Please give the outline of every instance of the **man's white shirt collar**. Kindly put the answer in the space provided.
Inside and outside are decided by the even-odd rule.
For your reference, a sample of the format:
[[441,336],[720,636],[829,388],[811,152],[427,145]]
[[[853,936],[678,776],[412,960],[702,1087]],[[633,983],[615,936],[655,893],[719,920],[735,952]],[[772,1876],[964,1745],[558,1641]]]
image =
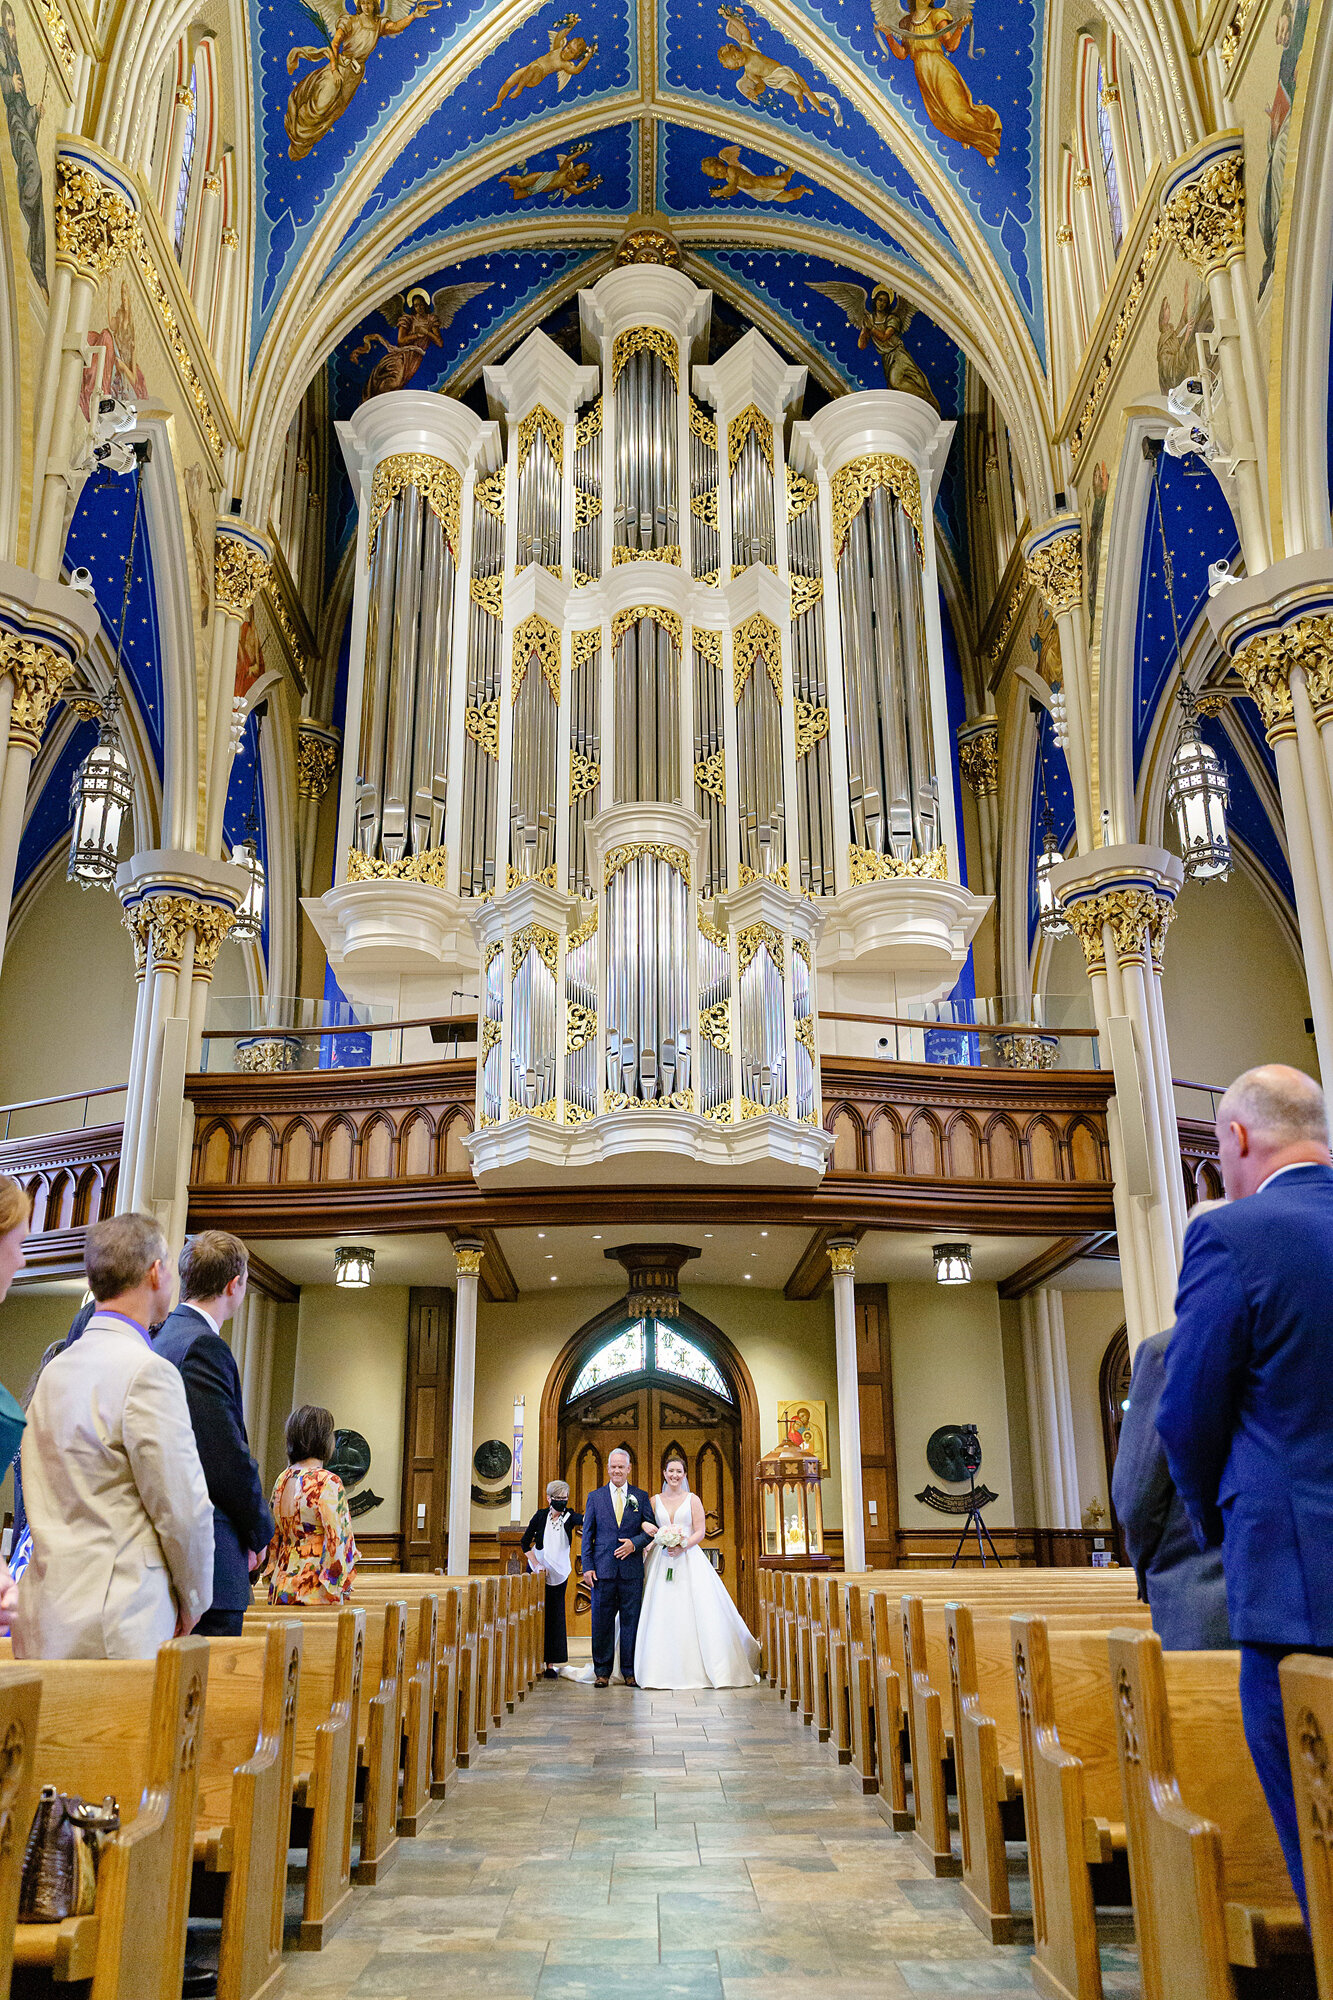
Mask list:
[[190,1309],[203,1318],[218,1336],[222,1337],[222,1327],[203,1306],[196,1302],[190,1301],[188,1305]]
[[1255,1193],[1261,1192],[1274,1180],[1284,1174],[1322,1164],[1314,1161],[1300,1161],[1287,1163],[1275,1170],[1261,1182]]

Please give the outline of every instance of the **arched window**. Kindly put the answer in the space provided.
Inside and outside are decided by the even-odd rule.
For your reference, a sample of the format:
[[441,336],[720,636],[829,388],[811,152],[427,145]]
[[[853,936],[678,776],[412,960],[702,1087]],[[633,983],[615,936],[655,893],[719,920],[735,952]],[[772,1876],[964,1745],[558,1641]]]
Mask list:
[[1113,247],[1118,252],[1124,233],[1124,217],[1119,175],[1115,157],[1110,106],[1108,102],[1103,68],[1100,60],[1097,65],[1095,82],[1097,129],[1100,148],[1101,162]]
[[689,1381],[730,1404],[734,1396],[720,1372],[702,1348],[672,1325],[650,1318],[630,1323],[608,1336],[584,1363],[565,1399],[572,1403],[614,1379],[657,1371]]
[[197,63],[191,68],[190,89],[190,102],[185,108],[185,129],[180,171],[175,192],[172,231],[173,242],[178,259],[182,253],[189,202],[197,129],[197,102],[198,82]]

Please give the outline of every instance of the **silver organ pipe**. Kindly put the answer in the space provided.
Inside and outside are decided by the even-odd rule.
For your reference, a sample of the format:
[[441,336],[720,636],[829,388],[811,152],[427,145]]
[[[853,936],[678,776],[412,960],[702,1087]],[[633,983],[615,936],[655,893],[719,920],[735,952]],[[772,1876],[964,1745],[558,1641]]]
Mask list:
[[528,1113],[549,1116],[555,1111],[556,1093],[558,990],[556,980],[558,937],[554,930],[536,924],[524,927],[511,941],[510,1030],[510,1116]]
[[469,612],[469,638],[463,774],[462,854],[459,879],[460,893],[480,898],[495,886],[503,595],[505,471],[501,469],[474,487],[473,554]]
[[517,569],[537,562],[559,576],[561,567],[561,531],[564,433],[560,421],[540,404],[519,425],[517,460]]
[[783,792],[781,647],[777,628],[762,614],[754,614],[733,637],[733,676],[735,696],[738,779],[738,809],[742,882],[759,876],[780,879],[785,863],[785,804]]
[[599,395],[577,418],[575,437],[574,488],[573,580],[576,586],[596,581],[601,573],[602,460],[603,446],[603,398]]
[[801,890],[818,896],[835,892],[828,692],[823,609],[824,579],[816,485],[787,467],[788,563],[791,593],[792,688],[795,705],[798,839]]
[[605,1108],[613,1109],[635,1104],[693,1108],[693,1043],[689,1002],[690,972],[687,944],[692,902],[687,872],[689,857],[649,845],[641,850],[615,849],[606,864],[611,871],[606,886],[607,1016]]
[[719,489],[717,425],[693,396],[689,406],[692,538],[692,573],[695,578],[717,584],[720,575]]
[[489,947],[484,957],[479,1091],[482,1118],[492,1122],[498,1121],[502,1113],[502,1028],[504,1005],[504,947],[498,942]]
[[565,1069],[565,1093],[567,1116],[572,1108],[576,1116],[591,1117],[599,1110],[599,1080],[597,1046],[598,1023],[597,1000],[598,972],[598,939],[596,914],[568,937],[565,955],[566,1054]]
[[615,801],[674,801],[680,798],[680,667],[681,625],[674,613],[646,610],[617,614],[614,624],[615,754]]
[[728,450],[732,531],[732,575],[755,563],[776,568],[776,530],[774,497],[772,424],[752,404],[728,425]]
[[709,899],[725,888],[726,859],[726,786],[721,635],[695,629],[693,633],[694,665],[694,808],[708,826],[708,836],[700,894]]
[[656,552],[678,563],[680,542],[677,470],[677,349],[670,337],[652,328],[637,328],[619,337],[613,357],[615,454],[616,470],[613,531],[617,562]]
[[591,889],[586,834],[588,821],[598,813],[601,799],[601,751],[599,729],[601,638],[600,628],[573,633],[570,674],[569,886],[572,893],[588,895]]
[[739,1086],[742,1099],[759,1110],[787,1113],[787,1007],[785,993],[785,949],[783,936],[767,923],[759,922],[743,928],[738,939]]
[[554,626],[535,613],[520,623],[513,640],[512,701],[512,762],[510,775],[511,867],[514,879],[554,881],[560,670],[560,635]]
[[728,937],[700,915],[698,921],[699,1035],[698,1058],[699,1110],[706,1115],[730,1105],[733,1094],[731,1020],[732,966]]

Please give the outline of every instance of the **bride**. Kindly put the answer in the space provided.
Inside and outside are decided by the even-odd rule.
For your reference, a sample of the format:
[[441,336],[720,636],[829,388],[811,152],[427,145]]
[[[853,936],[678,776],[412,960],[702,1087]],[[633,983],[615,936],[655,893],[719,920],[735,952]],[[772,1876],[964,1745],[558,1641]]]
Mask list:
[[706,1533],[703,1503],[690,1492],[685,1464],[674,1456],[664,1466],[664,1491],[652,1501],[658,1530],[646,1560],[645,1583],[635,1650],[635,1678],[640,1686],[670,1690],[752,1686],[760,1650],[701,1546]]

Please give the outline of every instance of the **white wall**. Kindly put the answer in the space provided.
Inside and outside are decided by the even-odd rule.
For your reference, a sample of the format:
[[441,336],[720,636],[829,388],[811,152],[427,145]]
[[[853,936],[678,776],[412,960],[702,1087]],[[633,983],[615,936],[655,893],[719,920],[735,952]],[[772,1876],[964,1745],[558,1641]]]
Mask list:
[[[1177,898],[1175,918],[1168,933],[1162,977],[1164,1003],[1173,1075],[1192,1081],[1227,1084],[1248,1067],[1277,1060],[1318,1075],[1315,1042],[1303,1029],[1310,1010],[1303,968],[1287,936],[1247,870],[1237,865],[1225,883],[1188,884]],[[1187,1115],[1207,1116],[1206,1100],[1182,1100]]]
[[[397,1533],[400,1527],[403,1432],[409,1295],[407,1287],[378,1285],[352,1292],[332,1286],[303,1286],[301,1291],[290,1395],[291,1405],[316,1404],[331,1408],[337,1425],[357,1429],[370,1443],[373,1464],[366,1484],[382,1497],[382,1504],[356,1519],[356,1530],[374,1533]],[[278,1359],[284,1349],[281,1334],[275,1352],[274,1398],[278,1390]],[[275,1474],[283,1461],[280,1452],[269,1467]]]
[[[0,1039],[0,1102],[12,1103],[95,1086],[126,1083],[137,992],[132,943],[121,923],[121,906],[116,896],[97,890],[82,891],[55,873],[33,899],[7,941],[0,983],[0,1017],[6,1029]],[[42,1123],[16,1124],[14,1132],[46,1129]],[[88,1122],[106,1121],[94,1103]],[[114,1119],[121,1115],[121,1100],[112,1100]]]
[[951,1519],[915,1499],[927,1483],[942,1484],[926,1463],[926,1444],[933,1430],[946,1423],[978,1423],[984,1460],[978,1479],[999,1496],[985,1516],[990,1527],[1015,1525],[1004,1355],[997,1288],[984,1283],[944,1288],[934,1283],[890,1284],[888,1291],[901,1526],[908,1528],[947,1528]]
[[1080,1506],[1084,1513],[1093,1500],[1100,1500],[1105,1520],[1110,1520],[1110,1504],[1099,1396],[1099,1374],[1105,1351],[1116,1331],[1125,1324],[1124,1298],[1118,1290],[1073,1290],[1061,1293],[1064,1320]]

